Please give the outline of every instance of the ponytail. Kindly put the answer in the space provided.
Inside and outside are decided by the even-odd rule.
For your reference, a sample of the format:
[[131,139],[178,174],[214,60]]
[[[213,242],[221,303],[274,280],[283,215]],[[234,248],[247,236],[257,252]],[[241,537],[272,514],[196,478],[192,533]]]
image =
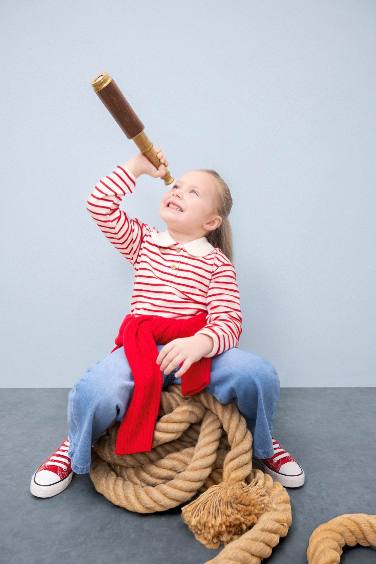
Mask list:
[[230,222],[228,218],[230,212],[233,204],[230,190],[227,184],[217,171],[210,169],[197,169],[210,174],[215,178],[218,187],[217,198],[217,208],[216,213],[221,216],[222,220],[221,224],[215,229],[210,231],[206,236],[209,242],[215,247],[220,249],[227,257],[233,263],[233,253],[232,230]]

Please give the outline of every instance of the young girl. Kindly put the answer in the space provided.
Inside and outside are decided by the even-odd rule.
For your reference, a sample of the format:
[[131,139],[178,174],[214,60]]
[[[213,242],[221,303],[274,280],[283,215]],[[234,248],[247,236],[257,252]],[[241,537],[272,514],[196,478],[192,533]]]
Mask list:
[[[157,361],[164,378],[164,388],[173,383],[181,384],[181,377],[193,363],[204,357],[212,359],[209,385],[204,389],[222,403],[235,402],[253,436],[253,454],[257,466],[287,487],[303,486],[305,477],[303,469],[272,435],[272,422],[280,392],[279,378],[275,369],[266,359],[238,347],[242,326],[239,290],[232,258],[231,228],[228,218],[232,205],[229,187],[216,171],[207,169],[192,170],[173,183],[161,199],[159,212],[168,229],[161,232],[136,218],[131,218],[119,207],[123,198],[135,190],[137,178],[144,173],[159,179],[166,174],[168,163],[162,151],[156,149],[161,164],[157,170],[140,152],[123,165],[118,165],[111,174],[102,178],[95,186],[87,201],[87,210],[106,237],[134,268],[135,276],[130,313],[186,319],[201,312],[207,312],[206,324],[192,336],[172,340],[164,345],[156,343],[158,352]],[[92,445],[114,421],[121,422],[131,398],[134,382],[124,349],[120,347],[92,366],[80,378],[69,392],[67,411],[68,430],[66,438],[50,456],[37,468],[31,479],[30,492],[37,497],[51,497],[63,491],[70,483],[74,473],[85,474],[90,472]]]

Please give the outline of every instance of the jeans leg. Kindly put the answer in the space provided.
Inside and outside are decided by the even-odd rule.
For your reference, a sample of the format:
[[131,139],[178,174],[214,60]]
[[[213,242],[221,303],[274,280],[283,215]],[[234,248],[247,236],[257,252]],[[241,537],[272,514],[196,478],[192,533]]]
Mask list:
[[[119,348],[91,367],[75,384],[69,393],[67,410],[69,447],[68,454],[71,458],[74,473],[83,474],[90,472],[92,445],[115,420],[121,422],[131,398],[134,384],[132,374],[123,348]],[[272,422],[280,392],[279,378],[276,371],[269,362],[253,353],[237,348],[232,348],[212,358],[211,381],[206,391],[212,394],[222,405],[235,400],[239,410],[245,418],[253,437],[253,453],[256,458],[265,458],[273,454],[272,439]],[[165,345],[157,345],[158,353]],[[176,383],[181,383],[181,378],[176,378]],[[171,374],[178,370],[178,366]]]
[[[255,458],[266,458],[273,455],[272,434],[272,423],[280,393],[280,384],[278,374],[272,365],[265,359],[249,351],[234,347],[212,358],[211,377],[210,385],[204,390],[213,395],[222,404],[234,401],[247,422],[247,426],[253,435],[253,454]],[[176,383],[181,383],[181,378],[176,378]]]
[[70,441],[70,447],[67,454],[71,459],[72,470],[78,474],[84,474],[90,472],[91,460],[91,446],[106,430],[114,420],[121,422],[131,398],[134,386],[133,377],[123,348],[119,348],[94,365],[77,381],[69,392],[67,409],[68,431],[68,437]]

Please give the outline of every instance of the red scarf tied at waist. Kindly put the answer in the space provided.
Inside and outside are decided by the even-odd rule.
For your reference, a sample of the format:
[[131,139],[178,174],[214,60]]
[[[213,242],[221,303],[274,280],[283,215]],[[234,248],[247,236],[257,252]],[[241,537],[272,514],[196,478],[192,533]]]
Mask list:
[[[111,352],[123,346],[134,378],[134,387],[130,402],[117,433],[114,453],[119,455],[150,451],[152,447],[155,426],[159,411],[161,394],[163,383],[163,374],[156,360],[159,353],[157,344],[165,344],[176,338],[188,337],[193,335],[206,324],[207,313],[201,312],[188,319],[167,318],[155,315],[133,314],[127,314],[120,327],[118,335],[115,340],[116,345]],[[195,395],[201,391],[210,384],[211,357],[203,357],[198,361],[194,362],[181,377],[183,395]]]

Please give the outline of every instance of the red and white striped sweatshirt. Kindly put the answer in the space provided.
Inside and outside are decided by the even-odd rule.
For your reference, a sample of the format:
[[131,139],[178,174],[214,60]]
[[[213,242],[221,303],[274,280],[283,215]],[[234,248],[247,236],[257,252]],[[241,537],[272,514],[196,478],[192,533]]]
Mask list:
[[209,358],[221,353],[230,348],[237,347],[242,330],[242,315],[240,303],[240,293],[233,264],[221,250],[211,245],[205,236],[186,243],[176,242],[167,230],[161,232],[136,218],[131,218],[119,207],[123,197],[132,193],[136,186],[136,177],[126,166],[118,165],[111,174],[104,177],[96,184],[87,201],[87,210],[103,233],[125,259],[133,265],[135,274],[130,313],[179,318],[187,318],[203,311],[207,313],[206,325],[195,334],[203,333],[211,337],[213,342],[212,350],[204,356]]

